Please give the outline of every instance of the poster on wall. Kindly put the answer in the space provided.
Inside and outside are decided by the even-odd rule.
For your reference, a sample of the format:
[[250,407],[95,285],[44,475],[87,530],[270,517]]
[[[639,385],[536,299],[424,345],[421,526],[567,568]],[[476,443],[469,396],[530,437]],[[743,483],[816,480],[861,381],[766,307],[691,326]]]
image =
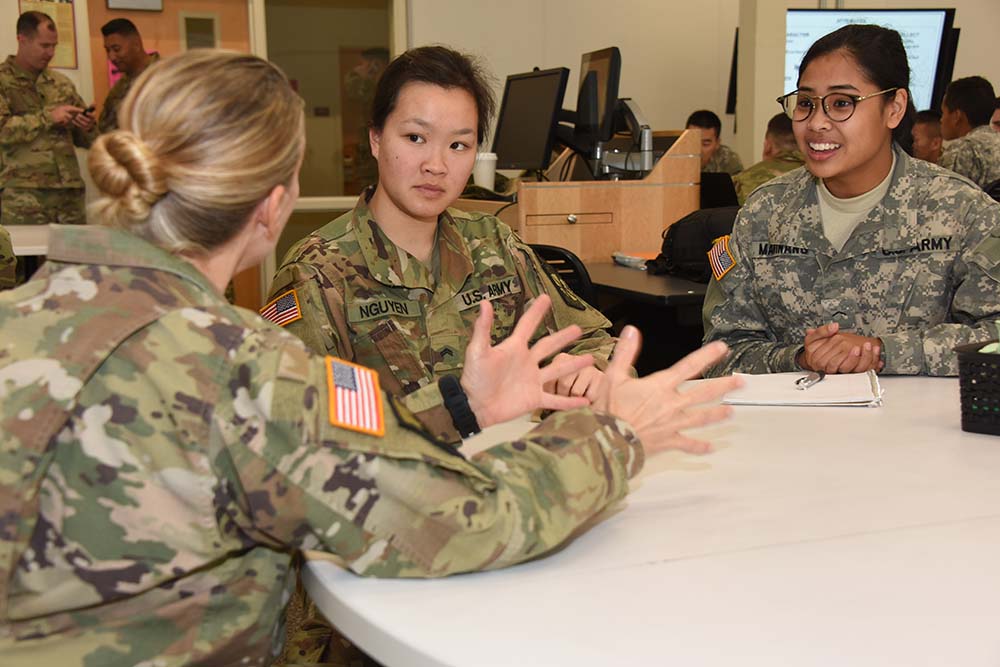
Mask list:
[[35,11],[43,13],[51,17],[55,23],[58,36],[58,43],[56,47],[54,56],[48,66],[56,68],[77,69],[77,55],[74,10],[73,0],[19,0],[19,14],[28,11]]

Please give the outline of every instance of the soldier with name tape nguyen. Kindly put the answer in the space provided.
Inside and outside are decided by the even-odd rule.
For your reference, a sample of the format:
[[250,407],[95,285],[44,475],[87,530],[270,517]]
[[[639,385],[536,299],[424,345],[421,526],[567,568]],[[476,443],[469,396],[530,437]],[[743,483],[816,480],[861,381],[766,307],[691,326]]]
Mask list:
[[703,308],[706,341],[721,340],[732,346],[733,354],[709,374],[822,370],[829,373],[873,370],[896,374],[957,375],[956,345],[995,338],[994,320],[1000,317],[1000,206],[962,176],[906,154],[897,142],[911,132],[913,111],[909,96],[909,70],[902,40],[896,31],[869,25],[848,25],[818,40],[803,58],[797,90],[778,99],[790,117],[807,165],[760,186],[741,210],[731,234],[718,240],[708,256],[714,273]]
[[564,395],[594,396],[615,341],[604,330],[611,326],[605,317],[579,297],[506,225],[491,215],[448,208],[464,189],[496,103],[483,73],[467,56],[443,47],[422,47],[406,52],[389,64],[376,87],[370,131],[371,149],[378,162],[379,182],[362,194],[354,210],[318,229],[289,250],[274,277],[266,310],[271,311],[281,299],[292,308],[270,318],[298,336],[317,353],[339,355],[378,370],[384,387],[403,396],[404,403],[437,435],[456,443],[460,438],[445,409],[438,381],[445,376],[459,376],[465,364],[464,354],[481,300],[490,300],[496,315],[491,335],[495,343],[509,335],[530,300],[542,294],[551,295],[553,306],[543,329],[548,332],[576,323],[584,334],[568,353],[593,356],[597,364],[559,383],[555,390]]

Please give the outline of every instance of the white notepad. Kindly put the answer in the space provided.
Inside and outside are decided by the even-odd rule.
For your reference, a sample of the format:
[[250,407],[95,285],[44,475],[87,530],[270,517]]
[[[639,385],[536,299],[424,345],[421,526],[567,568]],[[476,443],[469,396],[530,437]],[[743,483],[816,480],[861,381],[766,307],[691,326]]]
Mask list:
[[811,406],[876,407],[881,405],[883,392],[875,372],[826,375],[822,381],[802,391],[796,387],[794,382],[808,373],[805,371],[797,372],[754,375],[737,373],[743,380],[744,386],[730,393],[723,399],[723,403],[734,405]]

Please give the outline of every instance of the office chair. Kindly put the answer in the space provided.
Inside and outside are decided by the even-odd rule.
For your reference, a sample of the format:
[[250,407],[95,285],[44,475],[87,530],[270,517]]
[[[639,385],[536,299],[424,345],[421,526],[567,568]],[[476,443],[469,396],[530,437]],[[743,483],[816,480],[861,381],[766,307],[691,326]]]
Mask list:
[[533,251],[581,298],[593,307],[597,308],[597,294],[586,267],[574,253],[564,248],[542,244],[529,244]]

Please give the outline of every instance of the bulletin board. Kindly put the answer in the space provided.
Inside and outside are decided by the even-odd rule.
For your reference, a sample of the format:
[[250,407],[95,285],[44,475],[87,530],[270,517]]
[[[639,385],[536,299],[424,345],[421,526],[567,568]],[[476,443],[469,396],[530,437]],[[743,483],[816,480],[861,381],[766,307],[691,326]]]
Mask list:
[[35,11],[43,13],[51,17],[55,23],[59,41],[53,59],[49,62],[50,67],[69,69],[74,69],[78,68],[77,57],[74,6],[73,0],[19,0],[19,14],[28,11]]

